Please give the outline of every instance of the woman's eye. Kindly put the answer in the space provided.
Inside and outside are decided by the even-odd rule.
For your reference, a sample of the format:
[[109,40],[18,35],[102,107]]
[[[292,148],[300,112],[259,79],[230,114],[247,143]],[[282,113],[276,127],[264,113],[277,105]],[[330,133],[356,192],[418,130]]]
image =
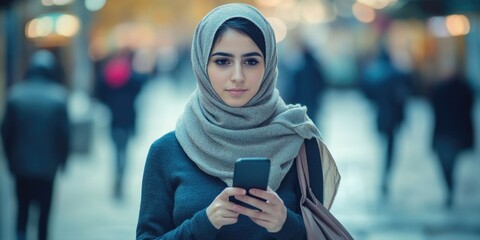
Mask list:
[[256,59],[246,59],[245,62],[246,64],[251,65],[255,65],[259,63]]
[[230,62],[226,59],[219,59],[215,60],[215,63],[219,65],[225,65],[229,63]]

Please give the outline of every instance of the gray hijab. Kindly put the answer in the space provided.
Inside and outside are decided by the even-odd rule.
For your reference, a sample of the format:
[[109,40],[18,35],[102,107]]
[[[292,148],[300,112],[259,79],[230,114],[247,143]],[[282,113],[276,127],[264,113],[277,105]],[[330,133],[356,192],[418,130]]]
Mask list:
[[[203,18],[197,26],[193,38],[191,58],[197,85],[176,125],[176,136],[184,151],[201,170],[224,181],[230,187],[232,183],[234,164],[235,160],[242,157],[268,157],[271,161],[271,167],[269,185],[274,191],[278,188],[282,180],[289,170],[297,154],[304,139],[309,139],[313,137],[320,137],[320,133],[306,114],[306,108],[295,105],[286,105],[279,95],[276,85],[277,75],[277,53],[274,32],[270,25],[260,12],[251,6],[239,3],[224,4],[214,9]],[[261,31],[265,39],[265,74],[258,92],[244,107],[231,107],[225,104],[215,92],[210,82],[207,72],[207,65],[215,33],[226,20],[237,17],[244,18],[254,23]]]

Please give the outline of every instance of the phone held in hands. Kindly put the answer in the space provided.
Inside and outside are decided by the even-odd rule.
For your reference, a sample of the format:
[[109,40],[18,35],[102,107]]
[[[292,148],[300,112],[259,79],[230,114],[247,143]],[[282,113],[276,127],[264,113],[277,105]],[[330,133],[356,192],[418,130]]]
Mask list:
[[[245,189],[247,191],[247,195],[265,201],[265,200],[254,196],[249,194],[248,191],[252,188],[267,190],[270,168],[270,161],[268,158],[260,157],[252,157],[250,158],[240,158],[236,160],[234,168],[233,187],[237,187]],[[238,200],[232,195],[229,200],[237,204],[253,209],[260,210],[248,204]]]

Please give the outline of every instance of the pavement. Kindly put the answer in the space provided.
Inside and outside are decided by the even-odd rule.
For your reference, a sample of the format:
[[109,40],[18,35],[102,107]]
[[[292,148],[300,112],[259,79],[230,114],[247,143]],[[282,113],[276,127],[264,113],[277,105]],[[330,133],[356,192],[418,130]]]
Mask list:
[[[430,240],[457,239],[461,240],[480,239],[480,174],[476,174],[480,166],[480,100],[476,104],[475,116],[477,143],[475,150],[462,154],[455,171],[456,189],[453,209],[444,208],[445,194],[445,185],[441,177],[438,163],[431,149],[432,114],[429,104],[420,98],[412,98],[408,104],[406,120],[398,135],[393,169],[390,180],[391,192],[386,198],[379,194],[380,176],[383,162],[384,140],[376,133],[374,110],[358,91],[351,90],[330,90],[325,97],[320,118],[316,121],[337,163],[342,179],[334,204],[331,211],[358,240],[395,240],[399,239]],[[70,158],[66,171],[59,174],[56,183],[51,217],[50,236],[52,240],[110,240],[134,239],[140,199],[141,183],[144,163],[150,144],[156,139],[174,128],[176,119],[181,113],[193,86],[181,87],[163,79],[149,82],[138,100],[139,112],[138,132],[128,147],[129,160],[127,164],[125,198],[121,201],[113,199],[113,146],[109,137],[108,113],[102,105],[92,103],[93,129],[89,152],[73,154]],[[12,178],[6,170],[2,154],[0,158],[0,240],[14,240],[15,205]],[[37,216],[33,208],[32,213]]]

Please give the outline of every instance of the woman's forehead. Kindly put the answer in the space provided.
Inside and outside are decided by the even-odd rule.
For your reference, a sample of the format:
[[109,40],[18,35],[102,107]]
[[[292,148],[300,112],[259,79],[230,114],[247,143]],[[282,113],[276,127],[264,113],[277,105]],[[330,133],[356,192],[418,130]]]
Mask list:
[[233,29],[229,29],[223,33],[214,44],[212,50],[212,54],[216,51],[223,51],[231,53],[235,53],[237,55],[242,55],[248,53],[256,52],[262,54],[259,48],[253,40],[246,34],[240,31],[238,31]]

